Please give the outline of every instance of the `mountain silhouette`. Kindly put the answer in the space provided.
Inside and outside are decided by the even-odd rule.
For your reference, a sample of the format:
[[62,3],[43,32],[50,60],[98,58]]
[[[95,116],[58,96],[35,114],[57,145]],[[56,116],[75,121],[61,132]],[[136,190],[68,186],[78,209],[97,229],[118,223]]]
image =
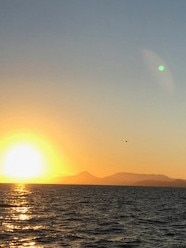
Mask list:
[[94,176],[88,172],[84,171],[76,175],[70,176],[65,176],[57,178],[56,177],[55,183],[62,184],[67,184],[94,185],[110,185],[141,186],[170,187],[186,187],[186,180],[180,179],[174,179],[169,177],[165,175],[157,174],[140,174],[124,172],[119,172],[109,176],[103,177],[98,177]]
[[66,176],[58,178],[57,181],[58,183],[67,184],[100,184],[100,180],[99,178],[92,175],[88,172],[84,171],[76,175],[72,176]]

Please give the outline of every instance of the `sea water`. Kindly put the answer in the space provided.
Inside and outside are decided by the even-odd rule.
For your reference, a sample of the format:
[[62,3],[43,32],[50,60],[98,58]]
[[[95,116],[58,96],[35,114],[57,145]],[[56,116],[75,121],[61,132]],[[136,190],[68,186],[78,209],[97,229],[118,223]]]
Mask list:
[[74,248],[82,247],[86,248],[91,247],[126,247],[155,248],[159,247],[174,248],[186,247],[186,189],[182,188],[162,188],[140,187],[98,186],[43,185],[24,185],[0,184],[0,247],[10,248],[17,247],[34,247],[38,248],[47,247],[70,247]]

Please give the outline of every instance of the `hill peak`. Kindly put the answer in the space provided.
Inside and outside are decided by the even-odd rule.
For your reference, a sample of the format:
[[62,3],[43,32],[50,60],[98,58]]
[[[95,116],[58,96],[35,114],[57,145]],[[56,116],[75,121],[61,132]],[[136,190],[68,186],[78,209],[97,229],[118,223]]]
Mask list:
[[100,178],[95,176],[91,174],[87,171],[83,171],[78,174],[71,176],[63,177],[57,181],[59,182],[57,183],[68,184],[78,184],[99,185],[124,185],[155,186],[184,186],[185,188],[186,180],[180,180],[174,181],[174,179],[167,177],[169,176],[158,174],[143,174],[124,172],[119,172],[112,175]]

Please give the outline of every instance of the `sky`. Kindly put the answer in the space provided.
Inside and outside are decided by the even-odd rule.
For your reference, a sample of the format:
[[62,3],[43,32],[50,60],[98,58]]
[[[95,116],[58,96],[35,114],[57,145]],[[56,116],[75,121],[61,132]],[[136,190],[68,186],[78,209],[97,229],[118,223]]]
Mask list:
[[[186,21],[186,0],[155,0],[122,0],[34,0],[30,1],[20,0],[0,0],[0,134],[1,142],[12,133],[20,132],[28,132],[47,140],[59,156],[60,164],[59,174],[74,174],[84,171],[88,171],[96,176],[104,176],[123,171],[127,172],[164,174],[176,178],[186,178],[186,157],[185,153],[186,143],[186,99],[185,95],[186,89],[185,77],[186,53],[185,45],[186,41],[185,25]],[[160,65],[164,66],[164,71],[157,70]]]

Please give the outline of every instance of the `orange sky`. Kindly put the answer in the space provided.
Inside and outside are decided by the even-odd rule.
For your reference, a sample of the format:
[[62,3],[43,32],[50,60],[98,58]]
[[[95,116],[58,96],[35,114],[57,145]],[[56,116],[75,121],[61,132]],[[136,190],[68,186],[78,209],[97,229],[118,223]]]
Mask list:
[[[186,107],[185,94],[185,57],[181,48],[185,46],[186,36],[182,31],[185,27],[185,14],[179,6],[172,1],[168,5],[161,2],[161,8],[156,15],[155,8],[157,3],[148,3],[142,8],[140,3],[132,4],[128,1],[109,1],[106,7],[102,2],[93,1],[73,3],[66,1],[58,1],[54,2],[46,0],[41,3],[26,1],[21,4],[6,2],[0,3],[1,14],[0,19],[1,54],[0,59],[0,109],[1,119],[0,126],[1,148],[3,148],[4,140],[14,133],[28,133],[38,137],[49,145],[52,152],[57,157],[57,161],[51,159],[50,165],[54,172],[57,164],[57,175],[70,174],[75,174],[85,170],[97,176],[103,176],[122,171],[140,173],[150,173],[163,174],[177,178],[186,178],[186,159],[185,155],[186,137],[185,127],[186,123],[185,111]],[[158,65],[164,64],[165,72],[158,71]],[[172,14],[176,17],[172,24]]]

